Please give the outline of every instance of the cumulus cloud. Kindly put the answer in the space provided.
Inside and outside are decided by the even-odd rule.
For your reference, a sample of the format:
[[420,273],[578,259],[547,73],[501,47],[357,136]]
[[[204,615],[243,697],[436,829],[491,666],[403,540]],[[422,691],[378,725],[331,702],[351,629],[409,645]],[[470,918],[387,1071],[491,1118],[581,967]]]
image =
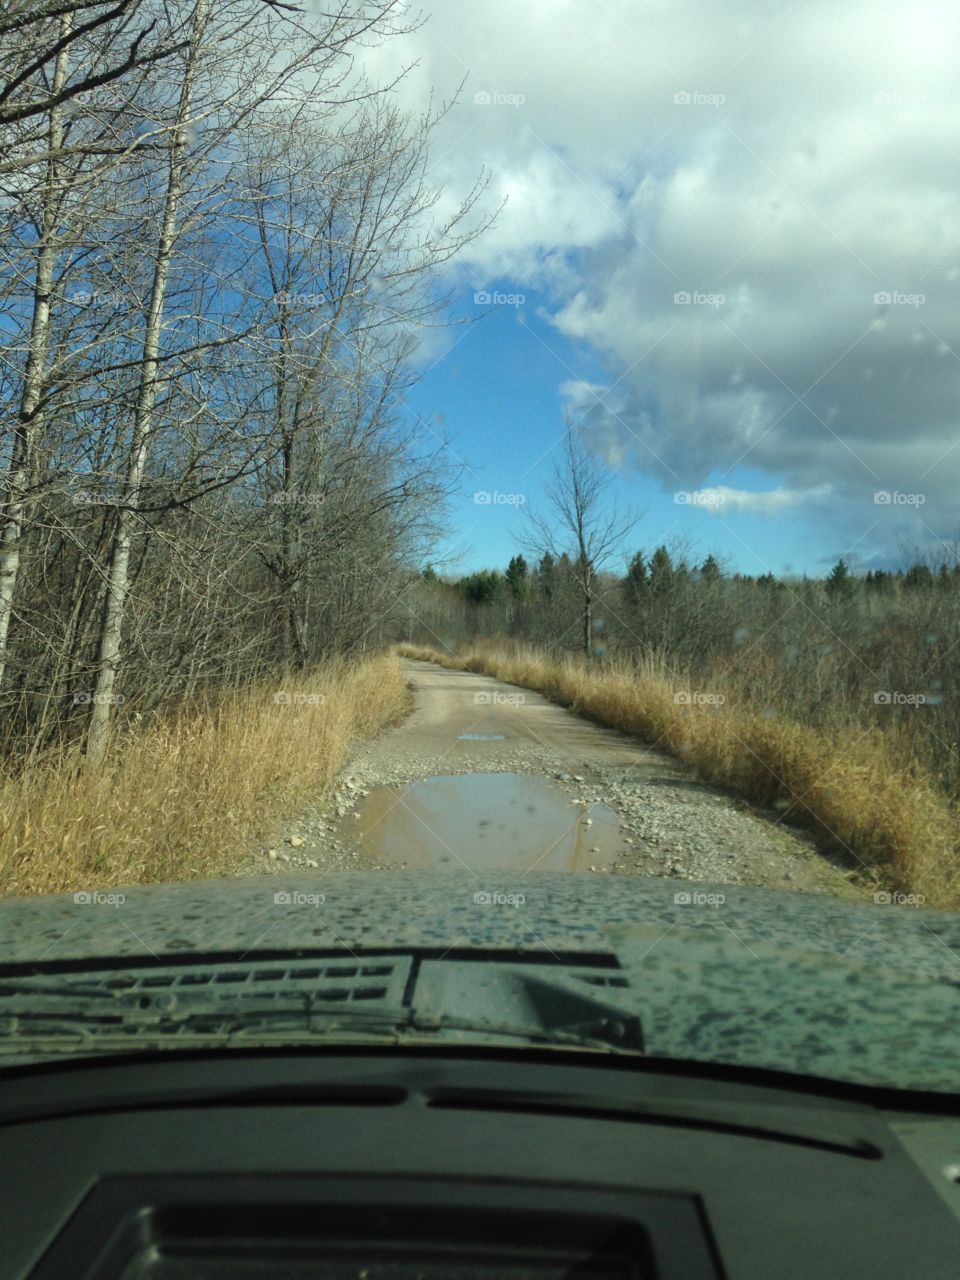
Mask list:
[[[952,536],[960,466],[960,216],[955,159],[960,141],[960,17],[952,5],[888,0],[758,4],[753,0],[706,8],[692,0],[611,0],[602,6],[540,0],[520,6],[497,0],[476,7],[440,0],[416,38],[422,62],[404,92],[466,77],[463,100],[444,123],[435,175],[455,194],[482,163],[492,172],[491,200],[510,197],[497,229],[477,244],[466,265],[475,286],[497,277],[541,289],[555,333],[591,348],[607,372],[603,380],[565,382],[560,394],[594,444],[613,464],[695,492],[711,480],[731,513],[815,506],[844,533],[869,535],[871,547],[888,543],[903,512],[878,509],[872,495],[883,488],[923,494],[913,509],[923,539]],[[777,487],[755,495],[725,484],[739,466],[769,475]]]

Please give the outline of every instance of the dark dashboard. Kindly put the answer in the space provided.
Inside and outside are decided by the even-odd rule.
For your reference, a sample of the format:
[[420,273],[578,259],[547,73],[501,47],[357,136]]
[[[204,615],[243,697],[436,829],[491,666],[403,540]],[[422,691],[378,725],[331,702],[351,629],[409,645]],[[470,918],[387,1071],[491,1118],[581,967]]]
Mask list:
[[960,1161],[960,1119],[925,1109],[912,1112],[824,1094],[578,1054],[354,1050],[177,1054],[20,1068],[0,1082],[0,1161],[6,1186],[0,1201],[0,1280],[199,1280],[415,1280],[617,1280],[737,1278],[741,1280],[926,1279],[960,1274],[960,1184],[951,1176]]

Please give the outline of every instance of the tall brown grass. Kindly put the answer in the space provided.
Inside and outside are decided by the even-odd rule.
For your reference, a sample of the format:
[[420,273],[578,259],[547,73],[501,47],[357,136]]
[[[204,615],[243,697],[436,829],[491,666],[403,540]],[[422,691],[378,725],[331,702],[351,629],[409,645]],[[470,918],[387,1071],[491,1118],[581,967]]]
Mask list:
[[310,674],[195,701],[188,709],[124,727],[105,769],[87,770],[78,749],[0,777],[0,890],[8,895],[66,892],[140,882],[177,880],[230,874],[248,845],[293,808],[329,788],[357,739],[400,717],[410,698],[396,656],[385,655],[359,662],[332,661]]
[[700,693],[703,686],[652,655],[634,664],[611,662],[590,666],[576,656],[554,659],[530,647],[496,645],[455,655],[404,644],[401,655],[476,672],[539,691],[552,700],[599,723],[634,735],[688,762],[705,779],[733,788],[750,801],[778,811],[783,819],[813,831],[822,849],[840,854],[879,888],[922,895],[927,905],[950,909],[960,908],[960,823],[955,805],[902,738],[847,721],[813,727],[769,711],[760,711],[734,688],[712,686],[708,692],[726,699],[716,703],[678,702],[677,695]]

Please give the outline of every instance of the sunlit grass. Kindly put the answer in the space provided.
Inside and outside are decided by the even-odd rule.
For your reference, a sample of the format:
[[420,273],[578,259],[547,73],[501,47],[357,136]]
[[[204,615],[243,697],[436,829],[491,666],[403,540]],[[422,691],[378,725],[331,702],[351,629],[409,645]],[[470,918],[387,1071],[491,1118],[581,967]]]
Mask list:
[[841,723],[813,728],[777,714],[757,712],[756,704],[735,688],[711,687],[711,696],[722,695],[724,702],[681,702],[676,696],[700,691],[701,683],[678,675],[653,655],[637,666],[607,664],[591,668],[578,657],[555,658],[520,646],[487,647],[455,656],[404,644],[400,655],[476,672],[539,691],[552,700],[599,723],[633,735],[691,764],[705,779],[734,788],[747,799],[777,811],[789,821],[813,831],[822,849],[840,852],[880,886],[903,893],[922,894],[928,906],[960,908],[960,825],[955,805],[925,770],[907,737],[882,733],[876,726]]
[[402,715],[409,697],[396,656],[386,655],[357,663],[333,662],[303,676],[208,698],[179,713],[129,726],[119,739],[105,769],[87,770],[78,749],[13,774],[0,774],[0,886],[6,895],[66,892],[142,882],[170,881],[230,874],[248,844],[283,815],[329,788],[356,741]]

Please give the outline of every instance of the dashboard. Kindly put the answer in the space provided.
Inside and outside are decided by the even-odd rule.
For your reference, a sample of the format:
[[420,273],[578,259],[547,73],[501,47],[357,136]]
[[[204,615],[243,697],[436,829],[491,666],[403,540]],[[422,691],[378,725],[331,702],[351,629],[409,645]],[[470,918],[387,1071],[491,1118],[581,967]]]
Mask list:
[[23,1067],[0,1077],[0,1162],[6,1186],[0,1200],[0,1280],[228,1280],[561,1280],[715,1280],[939,1279],[960,1273],[960,1125],[956,1116],[906,1112],[816,1093],[677,1072],[581,1054],[352,1049],[161,1055]]

